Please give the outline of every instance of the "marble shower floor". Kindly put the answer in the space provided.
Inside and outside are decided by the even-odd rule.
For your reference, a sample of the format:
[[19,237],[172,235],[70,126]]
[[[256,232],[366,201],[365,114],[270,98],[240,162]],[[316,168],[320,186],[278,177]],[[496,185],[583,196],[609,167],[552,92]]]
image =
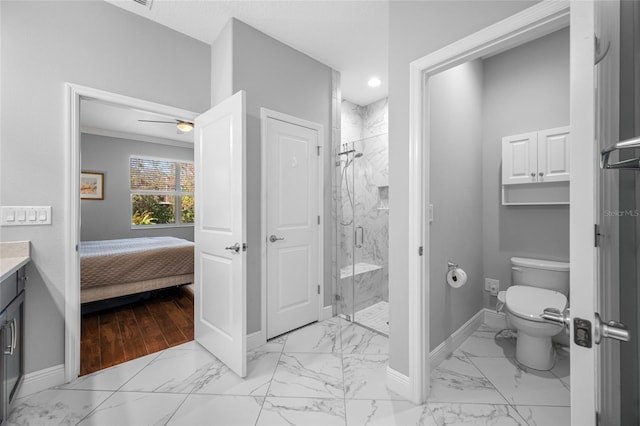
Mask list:
[[431,396],[427,404],[415,406],[385,388],[388,352],[388,338],[335,317],[292,332],[271,341],[249,354],[247,379],[240,379],[194,341],[82,377],[69,384],[46,390],[19,400],[6,424],[17,425],[226,425],[385,425],[519,425],[556,426],[569,425],[569,364],[567,357],[562,357],[551,372],[536,372],[518,367],[513,358],[514,344],[510,339],[493,340],[494,330],[482,325],[456,352],[433,371]]
[[356,312],[354,316],[355,322],[378,331],[388,336],[389,334],[389,306],[387,301],[381,301],[380,302]]

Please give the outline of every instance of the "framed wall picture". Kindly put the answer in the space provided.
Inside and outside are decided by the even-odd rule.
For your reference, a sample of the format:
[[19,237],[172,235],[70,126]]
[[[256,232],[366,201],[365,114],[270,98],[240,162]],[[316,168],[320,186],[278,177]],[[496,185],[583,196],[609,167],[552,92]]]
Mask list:
[[98,172],[81,172],[80,185],[80,194],[82,200],[104,200],[104,173]]

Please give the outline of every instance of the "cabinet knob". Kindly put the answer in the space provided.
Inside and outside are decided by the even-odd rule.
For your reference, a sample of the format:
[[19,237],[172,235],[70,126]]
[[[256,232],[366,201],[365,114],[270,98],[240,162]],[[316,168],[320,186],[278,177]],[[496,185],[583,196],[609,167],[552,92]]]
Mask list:
[[544,174],[543,172],[539,172],[539,176],[541,177],[545,175]]
[[532,172],[531,175],[532,178],[536,177],[535,176],[535,172]]

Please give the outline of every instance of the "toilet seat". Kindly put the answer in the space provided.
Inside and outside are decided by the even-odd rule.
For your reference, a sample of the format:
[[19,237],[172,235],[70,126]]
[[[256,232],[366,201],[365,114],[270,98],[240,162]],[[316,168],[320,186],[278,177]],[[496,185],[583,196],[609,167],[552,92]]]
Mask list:
[[545,322],[540,316],[546,308],[554,308],[562,312],[567,308],[567,298],[561,293],[551,290],[527,286],[520,286],[516,285],[508,288],[506,292],[506,307],[512,314],[526,320],[538,322]]

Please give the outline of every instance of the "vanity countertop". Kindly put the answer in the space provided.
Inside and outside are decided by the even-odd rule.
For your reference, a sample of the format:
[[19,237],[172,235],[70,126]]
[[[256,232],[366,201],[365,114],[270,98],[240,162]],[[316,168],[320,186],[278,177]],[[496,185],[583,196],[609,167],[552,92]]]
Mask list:
[[20,241],[18,242],[0,242],[0,281],[3,281],[9,277],[30,261],[30,241]]

